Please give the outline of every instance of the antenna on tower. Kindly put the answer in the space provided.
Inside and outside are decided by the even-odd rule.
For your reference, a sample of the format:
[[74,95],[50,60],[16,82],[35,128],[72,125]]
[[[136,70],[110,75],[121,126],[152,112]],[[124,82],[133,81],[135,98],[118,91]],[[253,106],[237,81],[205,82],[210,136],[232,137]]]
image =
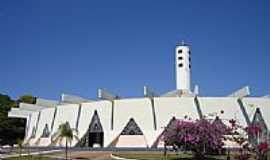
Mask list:
[[185,46],[186,45],[183,39],[181,42],[182,47],[183,46]]

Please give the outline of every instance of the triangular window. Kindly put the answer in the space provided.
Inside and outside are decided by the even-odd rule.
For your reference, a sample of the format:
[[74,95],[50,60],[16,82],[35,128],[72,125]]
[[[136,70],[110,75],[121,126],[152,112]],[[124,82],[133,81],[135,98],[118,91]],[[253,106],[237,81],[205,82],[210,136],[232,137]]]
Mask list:
[[143,133],[133,118],[132,117],[124,128],[122,132],[121,131],[121,135],[143,135]]
[[96,133],[100,133],[104,131],[103,130],[100,120],[100,119],[96,110],[95,109],[94,114],[92,118],[91,122],[89,126],[89,130],[90,134],[92,132]]

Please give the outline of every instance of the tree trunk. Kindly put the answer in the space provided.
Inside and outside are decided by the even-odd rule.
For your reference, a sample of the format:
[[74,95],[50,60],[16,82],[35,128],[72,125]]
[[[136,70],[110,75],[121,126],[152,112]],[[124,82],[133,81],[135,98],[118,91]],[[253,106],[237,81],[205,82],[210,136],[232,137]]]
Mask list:
[[230,160],[231,159],[230,154],[230,150],[228,150],[227,155],[227,160]]
[[197,160],[205,160],[205,154],[201,153],[203,152],[197,151],[194,153],[194,158]]
[[168,146],[164,145],[164,156],[168,155],[167,154],[167,147]]
[[66,141],[65,152],[66,160],[68,159],[68,141],[66,137]]
[[22,153],[22,148],[23,147],[19,146],[19,157],[21,157]]

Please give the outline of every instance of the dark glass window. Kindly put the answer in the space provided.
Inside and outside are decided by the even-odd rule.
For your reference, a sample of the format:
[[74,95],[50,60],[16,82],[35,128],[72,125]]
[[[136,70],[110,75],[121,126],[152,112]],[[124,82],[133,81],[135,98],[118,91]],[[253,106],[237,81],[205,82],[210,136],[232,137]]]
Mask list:
[[182,57],[178,57],[178,60],[182,60],[184,58]]
[[187,52],[190,54],[191,54],[191,51]]
[[189,68],[191,68],[191,65],[189,63]]
[[189,61],[190,63],[191,59],[189,56]]
[[180,67],[183,67],[183,64],[181,63],[177,65]]
[[182,52],[181,48],[179,51],[178,49],[178,53],[182,53]]

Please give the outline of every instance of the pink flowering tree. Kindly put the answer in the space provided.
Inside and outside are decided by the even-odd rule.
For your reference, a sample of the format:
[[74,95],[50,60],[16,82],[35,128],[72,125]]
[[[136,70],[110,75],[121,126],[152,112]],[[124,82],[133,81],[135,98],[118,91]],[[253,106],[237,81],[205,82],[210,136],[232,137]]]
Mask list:
[[267,158],[267,153],[269,149],[269,140],[267,139],[259,139],[262,137],[263,131],[262,125],[261,125],[258,123],[252,123],[254,124],[250,124],[246,129],[246,131],[248,135],[252,146],[253,146],[253,150],[256,154],[256,159],[261,160],[266,160]]
[[189,150],[193,152],[196,159],[205,159],[205,155],[212,152],[217,152],[221,151],[223,145],[224,136],[227,132],[227,128],[222,125],[212,123],[207,120],[204,119],[195,121],[187,121],[175,119],[168,126],[165,130],[163,135],[163,139],[165,143],[165,145],[172,146],[176,147],[180,149],[185,149]]
[[248,160],[251,156],[250,152],[253,151],[256,155],[256,159],[261,160],[266,160],[267,158],[267,153],[269,149],[269,144],[267,139],[259,139],[262,137],[263,131],[262,125],[258,123],[252,123],[248,125],[249,126],[245,128],[235,123],[237,122],[233,119],[229,121],[231,125],[229,128],[230,134],[232,136],[231,140],[236,142],[240,147],[240,154],[236,156],[237,159],[242,160]]
[[239,154],[235,155],[235,158],[238,160],[248,160],[251,156],[249,149],[249,140],[246,131],[246,129],[237,123],[236,120],[232,119],[230,120],[229,121],[230,125],[228,131],[229,129],[229,137],[227,137],[228,140],[234,142],[240,147],[239,150]]

